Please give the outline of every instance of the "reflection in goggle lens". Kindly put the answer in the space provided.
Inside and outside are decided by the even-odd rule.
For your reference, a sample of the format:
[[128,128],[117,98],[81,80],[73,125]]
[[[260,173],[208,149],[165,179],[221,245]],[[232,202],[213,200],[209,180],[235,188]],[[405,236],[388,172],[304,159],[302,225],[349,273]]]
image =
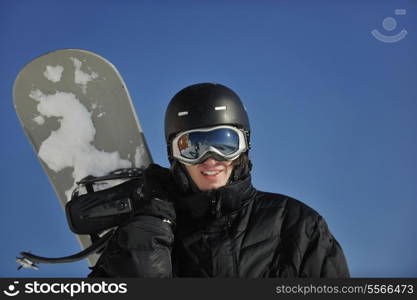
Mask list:
[[192,132],[185,134],[179,138],[178,143],[178,147],[182,156],[189,159],[196,159],[203,155],[211,146],[219,151],[224,155],[229,155],[235,153],[239,148],[239,136],[233,129],[222,128],[211,131],[198,131]]

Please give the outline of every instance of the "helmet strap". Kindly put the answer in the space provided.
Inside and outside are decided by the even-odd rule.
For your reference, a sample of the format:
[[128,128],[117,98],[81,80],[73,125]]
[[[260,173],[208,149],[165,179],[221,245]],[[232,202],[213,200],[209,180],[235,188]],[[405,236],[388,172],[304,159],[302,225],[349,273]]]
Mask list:
[[233,163],[235,164],[235,165],[227,183],[228,184],[230,184],[246,178],[250,173],[252,168],[252,164],[249,158],[248,157],[248,152],[241,154],[241,156],[235,160],[237,161]]

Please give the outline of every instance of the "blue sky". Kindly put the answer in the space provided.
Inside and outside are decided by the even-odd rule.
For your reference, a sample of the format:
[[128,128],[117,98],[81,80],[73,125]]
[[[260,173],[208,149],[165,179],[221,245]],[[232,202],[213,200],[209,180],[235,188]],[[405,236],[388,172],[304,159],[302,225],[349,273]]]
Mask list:
[[[325,217],[332,232],[343,247],[353,277],[417,277],[417,158],[417,37],[417,3],[413,1],[236,1],[51,1],[5,0],[0,2],[0,81],[1,174],[0,233],[3,240],[0,244],[0,277],[85,277],[89,271],[85,262],[61,265],[41,265],[40,271],[26,270],[16,271],[15,256],[24,249],[46,256],[60,256],[79,251],[78,242],[68,228],[64,213],[20,125],[12,105],[12,85],[19,70],[32,59],[47,52],[65,48],[80,48],[96,52],[112,62],[119,70],[128,86],[155,162],[167,167],[163,130],[164,111],[171,97],[184,86],[199,82],[218,82],[229,86],[240,95],[248,110],[252,128],[253,183],[258,189],[290,195],[306,203]],[[385,43],[374,38],[371,33],[374,28],[386,35],[396,35],[404,28],[409,32],[404,39],[395,43]],[[389,16],[397,20],[397,27],[389,33],[381,22]],[[406,15],[395,15],[395,9],[406,9]]]

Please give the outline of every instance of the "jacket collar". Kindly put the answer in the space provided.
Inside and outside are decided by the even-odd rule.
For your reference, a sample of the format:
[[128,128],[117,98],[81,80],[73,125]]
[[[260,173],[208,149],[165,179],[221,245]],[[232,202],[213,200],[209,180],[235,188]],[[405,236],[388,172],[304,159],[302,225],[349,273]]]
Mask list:
[[213,221],[229,214],[245,205],[252,198],[252,194],[256,192],[251,183],[251,178],[249,174],[247,177],[243,179],[215,190],[209,191],[198,192],[179,198],[177,202],[177,218],[179,222],[183,221],[196,223],[206,223],[206,221]]

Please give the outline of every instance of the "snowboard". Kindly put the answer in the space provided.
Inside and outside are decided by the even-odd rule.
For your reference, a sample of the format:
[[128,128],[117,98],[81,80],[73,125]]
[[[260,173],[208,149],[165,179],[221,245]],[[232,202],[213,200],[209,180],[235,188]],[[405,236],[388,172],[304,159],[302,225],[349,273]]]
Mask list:
[[[64,210],[78,181],[88,176],[102,176],[123,168],[145,168],[153,161],[127,88],[117,69],[107,60],[93,52],[77,49],[65,49],[51,52],[32,60],[20,71],[14,83],[13,98],[15,109],[22,126]],[[89,235],[76,235],[83,250],[92,244]],[[88,257],[90,265],[94,265],[98,258],[97,254]]]

